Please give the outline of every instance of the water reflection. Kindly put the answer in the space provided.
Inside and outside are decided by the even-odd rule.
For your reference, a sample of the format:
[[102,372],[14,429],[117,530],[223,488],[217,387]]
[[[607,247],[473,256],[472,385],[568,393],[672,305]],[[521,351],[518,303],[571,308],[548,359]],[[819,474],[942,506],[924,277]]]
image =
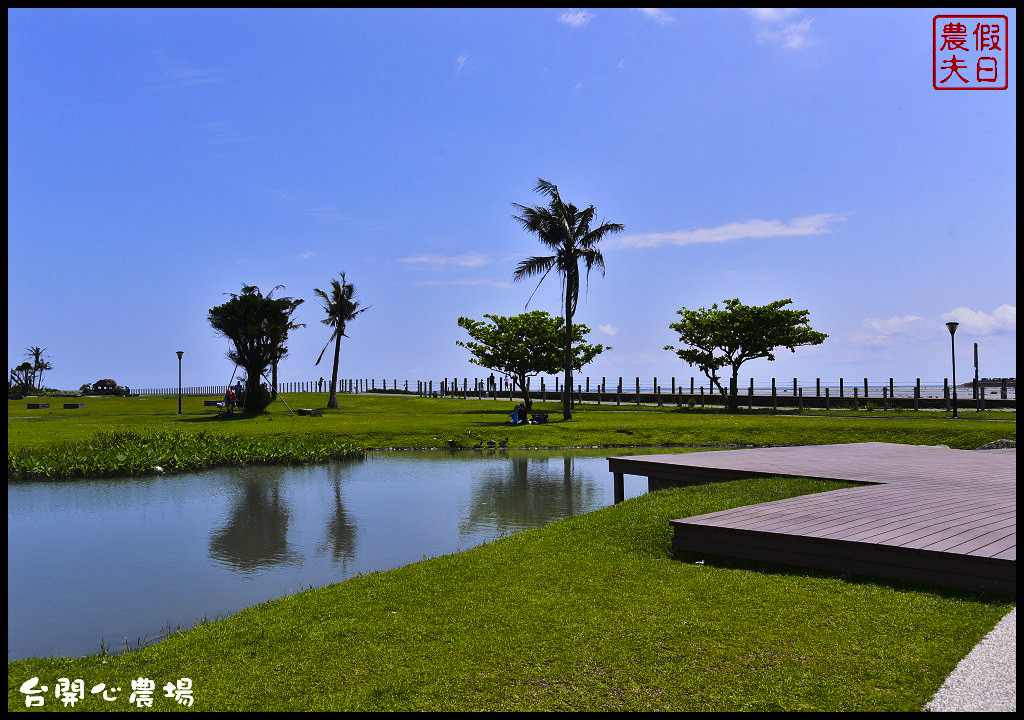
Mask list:
[[[217,469],[189,475],[97,481],[8,484],[8,659],[43,655],[80,655],[98,652],[101,641],[120,647],[125,638],[155,638],[166,625],[186,627],[284,594],[465,549],[493,539],[612,504],[612,486],[604,451],[561,452],[485,450],[481,452],[411,452],[370,455],[364,460],[316,466]],[[645,491],[639,484],[627,497]]]
[[345,568],[356,556],[356,541],[357,531],[354,519],[347,513],[342,501],[341,488],[343,481],[351,475],[354,467],[363,461],[359,459],[344,463],[334,463],[326,468],[328,478],[331,485],[333,503],[330,507],[330,514],[326,524],[326,541],[320,545],[321,551],[326,549],[331,559]]
[[288,547],[287,537],[289,521],[288,503],[282,497],[285,467],[265,467],[262,471],[239,479],[240,487],[236,490],[226,524],[212,535],[210,542],[210,557],[243,572],[250,572],[274,565],[299,561],[300,555]]
[[[459,524],[463,535],[473,534],[485,529],[504,535],[530,527],[540,527],[567,516],[577,514],[580,508],[593,506],[594,487],[581,476],[574,476],[574,458],[532,458],[519,456],[510,458],[506,462],[487,464],[472,490],[472,496],[465,516]],[[498,453],[507,458],[507,453]]]

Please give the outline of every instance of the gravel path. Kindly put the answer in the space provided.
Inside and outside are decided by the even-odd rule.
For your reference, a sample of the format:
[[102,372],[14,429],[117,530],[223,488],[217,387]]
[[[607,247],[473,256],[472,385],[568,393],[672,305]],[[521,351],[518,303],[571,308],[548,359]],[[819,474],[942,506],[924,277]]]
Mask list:
[[925,707],[925,711],[978,712],[1014,712],[1016,708],[1016,607],[961,661],[940,689],[936,695]]

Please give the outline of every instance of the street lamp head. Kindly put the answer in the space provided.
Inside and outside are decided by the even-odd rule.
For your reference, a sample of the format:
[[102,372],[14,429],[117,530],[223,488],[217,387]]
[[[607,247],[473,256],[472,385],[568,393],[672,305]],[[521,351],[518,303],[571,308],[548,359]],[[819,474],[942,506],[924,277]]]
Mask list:
[[179,351],[176,351],[177,356],[179,360],[181,359],[184,353],[184,351]]
[[958,322],[951,321],[946,323],[946,326],[950,332],[951,336],[955,334],[959,324]]

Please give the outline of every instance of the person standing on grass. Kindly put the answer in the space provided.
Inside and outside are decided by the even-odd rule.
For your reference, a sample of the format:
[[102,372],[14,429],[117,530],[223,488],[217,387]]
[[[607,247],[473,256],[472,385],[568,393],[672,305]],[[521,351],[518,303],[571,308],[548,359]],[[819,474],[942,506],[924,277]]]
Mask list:
[[234,388],[229,386],[226,391],[224,399],[225,415],[231,416],[236,403],[236,396]]

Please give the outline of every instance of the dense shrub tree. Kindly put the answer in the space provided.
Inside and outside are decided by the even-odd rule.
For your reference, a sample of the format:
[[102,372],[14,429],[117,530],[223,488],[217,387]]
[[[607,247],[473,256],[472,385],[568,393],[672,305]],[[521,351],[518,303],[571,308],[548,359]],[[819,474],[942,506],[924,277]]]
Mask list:
[[304,300],[287,297],[273,297],[273,292],[282,286],[276,287],[265,296],[255,285],[243,285],[241,294],[231,294],[231,299],[225,303],[210,309],[208,318],[214,330],[231,341],[232,346],[226,354],[229,359],[244,369],[246,375],[244,403],[246,411],[260,412],[270,403],[271,395],[263,388],[261,379],[266,371],[281,355],[281,349],[286,343],[289,329],[296,327],[291,320],[292,314]]
[[[774,361],[776,348],[786,348],[795,353],[795,347],[821,344],[828,336],[809,327],[809,310],[788,310],[784,307],[792,303],[791,299],[779,300],[764,306],[745,306],[738,299],[724,300],[725,307],[720,309],[716,303],[710,308],[691,310],[684,307],[676,312],[683,319],[668,326],[678,333],[683,347],[665,346],[665,350],[672,350],[687,364],[699,368],[724,398],[729,409],[734,410],[738,407],[738,372],[741,365],[748,360],[763,358]],[[732,369],[728,389],[724,385],[718,371],[726,367]]]
[[[527,410],[533,409],[529,389],[529,379],[541,373],[554,374],[561,370],[565,358],[562,347],[565,335],[563,319],[554,317],[543,311],[532,312],[513,316],[483,315],[489,322],[460,317],[457,324],[468,332],[473,342],[456,341],[456,344],[469,350],[472,355],[470,362],[503,374],[522,391]],[[600,353],[611,348],[600,345],[588,345],[583,341],[590,330],[585,324],[575,324],[572,331],[571,362],[573,369],[579,370]]]

